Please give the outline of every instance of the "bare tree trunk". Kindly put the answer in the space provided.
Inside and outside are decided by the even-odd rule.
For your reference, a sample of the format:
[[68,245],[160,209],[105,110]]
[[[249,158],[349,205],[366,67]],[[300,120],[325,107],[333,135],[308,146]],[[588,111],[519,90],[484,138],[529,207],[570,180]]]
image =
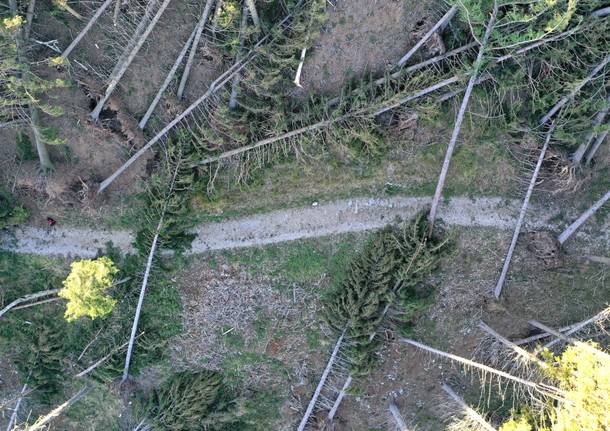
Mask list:
[[304,47],[301,52],[300,61],[295,75],[295,79],[293,81],[296,86],[302,88],[300,81],[301,76],[307,50],[307,49],[308,48]]
[[178,99],[182,99],[187,81],[191,70],[201,37],[210,13],[214,0],[207,0],[203,10],[202,15],[197,25],[195,36],[189,55],[178,89],[177,94]]
[[302,431],[304,430],[311,415],[318,398],[323,387],[335,361],[338,353],[343,341],[346,332],[345,328],[342,333],[338,339],[335,345],[326,367],[324,370],[319,382],[313,395],[309,403],[305,413],[296,431]]
[[540,119],[539,124],[541,125],[546,123],[564,106],[588,83],[610,62],[610,54],[609,54],[595,67],[587,77],[579,82],[568,94],[563,97]]
[[[241,54],[244,48],[248,14],[248,9],[245,4],[242,9],[242,13],[240,25],[239,38],[239,45],[238,52],[236,58],[236,64],[241,61]],[[229,109],[234,110],[237,106],[237,100],[239,85],[242,76],[238,73],[233,76],[233,78],[231,91],[229,103]]]
[[454,17],[458,10],[458,6],[455,5],[450,8],[440,20],[417,42],[397,63],[397,67],[402,67],[438,30],[443,27]]
[[[579,323],[571,326],[573,327],[567,331],[566,331],[564,335],[568,336],[580,331],[588,325],[608,319],[610,316],[610,307],[607,307],[594,316]],[[544,347],[549,348],[553,346],[562,340],[558,338],[546,344]]]
[[145,114],[139,123],[139,128],[144,129],[146,125],[161,99],[168,86],[172,81],[186,54],[194,39],[197,30],[196,26],[185,44],[163,83],[159,89],[155,97],[151,103]]
[[495,287],[494,293],[496,298],[500,297],[510,265],[514,251],[516,246],[523,222],[525,218],[529,204],[530,199],[537,181],[538,175],[551,139],[552,134],[555,128],[555,123],[552,123],[546,135],[546,138],[542,149],[539,155],[538,160],[530,181],[519,215],[508,251],[505,259],[504,260],[502,271]]
[[116,0],[116,2],[113,14],[113,25],[116,27],[118,23],[118,19],[120,12],[122,0]]
[[477,412],[464,402],[464,400],[455,393],[447,384],[443,384],[442,389],[463,409],[465,413],[482,426],[485,430],[490,431],[496,431],[496,429],[492,426]]
[[110,0],[106,0],[97,10],[83,29],[64,51],[61,55],[62,60],[66,59],[89,31],[112,2],[116,1],[120,7],[120,0]]
[[164,217],[162,215],[159,220],[148,256],[147,263],[143,279],[140,293],[131,331],[122,379],[122,383],[128,379],[130,363],[139,322],[140,315],[147,286],[158,242],[158,239],[163,226]]
[[349,375],[345,382],[336,399],[328,415],[328,418],[330,421],[334,420],[334,417],[342,401],[346,394],[348,389],[350,386],[353,379],[354,378],[350,375]]
[[453,152],[455,148],[469,100],[480,70],[483,60],[483,55],[492,30],[494,26],[498,9],[497,1],[494,1],[494,7],[486,28],[474,65],[474,69],[467,85],[463,100],[457,115],[452,134],[447,150],[432,203],[429,215],[429,235],[431,235],[433,230],[437,212]]
[[610,6],[609,6],[597,10],[592,13],[592,16],[597,18],[604,17],[610,14]]
[[399,430],[400,431],[409,431],[405,421],[400,413],[398,408],[394,402],[389,403],[389,410]]
[[88,392],[90,388],[85,384],[78,392],[65,402],[57,407],[47,414],[37,419],[37,421],[31,426],[27,427],[26,431],[36,431],[46,429],[46,425],[53,419],[61,414],[65,410],[83,397]]
[[24,32],[24,37],[25,41],[29,40],[32,25],[33,21],[35,8],[36,0],[30,0],[26,16],[26,24]]
[[164,0],[153,19],[140,38],[136,41],[135,45],[123,63],[118,68],[116,75],[111,80],[107,87],[105,94],[95,107],[91,114],[92,118],[97,121],[102,110],[106,102],[113,92],[124,74],[140,50],[147,38],[154,28],[169,4],[173,0]]
[[22,388],[19,398],[18,398],[12,414],[11,415],[6,431],[13,431],[13,425],[16,424],[17,417],[25,392],[26,394],[27,388],[27,383],[25,383]]
[[40,129],[40,123],[38,109],[34,106],[30,106],[30,126],[31,126],[38,155],[40,163],[41,169],[43,172],[47,172],[52,171],[54,167],[49,155],[48,150],[44,141],[44,138]]
[[548,364],[547,364],[539,359],[534,355],[504,337],[497,332],[482,321],[479,321],[479,328],[490,335],[515,352],[523,358],[528,361],[536,363],[539,366],[544,369],[548,368]]
[[[552,335],[546,332],[544,332],[542,333],[525,338],[524,339],[516,340],[513,342],[515,345],[519,345],[526,344],[551,336]],[[559,331],[564,332],[569,330],[577,326],[579,324],[571,324],[573,325],[566,326],[559,329]]]
[[113,355],[118,352],[125,348],[128,344],[130,342],[126,342],[120,346],[119,347],[114,349],[109,353],[98,360],[84,370],[74,376],[79,378],[85,376],[107,360]]
[[249,10],[250,14],[255,25],[257,29],[260,29],[261,25],[260,24],[260,19],[255,5],[255,1],[253,0],[245,0],[245,4]]
[[610,127],[610,122],[606,125],[608,128],[598,135],[586,158],[586,165],[590,165],[595,155],[608,135]]
[[559,235],[558,240],[561,245],[589,218],[610,199],[610,190],[597,201],[588,209],[574,222]]
[[[578,148],[574,153],[572,159],[572,163],[574,167],[579,167],[586,151],[589,149],[590,144],[595,140],[596,134],[595,130],[591,130],[585,137],[584,141]],[[606,100],[607,106],[598,112],[594,118],[593,123],[593,129],[601,125],[605,119],[610,109],[610,93]]]
[[47,296],[54,295],[58,293],[60,289],[51,289],[26,295],[13,301],[3,308],[0,312],[0,318],[7,312],[18,305],[22,303],[27,302],[41,298]]

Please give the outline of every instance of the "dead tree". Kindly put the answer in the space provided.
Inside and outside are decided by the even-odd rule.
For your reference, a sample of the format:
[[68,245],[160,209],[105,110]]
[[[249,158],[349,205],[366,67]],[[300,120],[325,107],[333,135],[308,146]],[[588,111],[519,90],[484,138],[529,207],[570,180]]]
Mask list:
[[26,382],[23,386],[12,413],[7,426],[6,431],[13,431],[13,426],[16,422],[19,410],[23,399],[28,387],[27,382]]
[[183,47],[180,53],[154,98],[143,117],[140,121],[138,125],[140,129],[144,129],[166,90],[172,81],[194,39],[198,27],[196,27]]
[[85,385],[78,392],[65,402],[54,409],[47,414],[37,419],[35,423],[27,427],[27,431],[36,431],[46,429],[46,425],[52,420],[61,414],[65,410],[86,395],[90,388],[89,386]]
[[477,412],[467,404],[466,404],[464,400],[454,392],[452,388],[445,383],[443,383],[442,388],[463,410],[466,414],[474,420],[486,430],[489,431],[496,431],[496,429],[492,426]]
[[[567,336],[574,334],[582,330],[587,326],[610,318],[610,307],[607,307],[592,317],[572,326],[569,330],[565,331],[564,335]],[[558,338],[546,344],[544,347],[549,348],[553,346],[557,343],[561,341],[561,338]]]
[[439,29],[443,27],[454,17],[458,10],[458,6],[455,5],[450,8],[438,22],[415,44],[397,63],[397,67],[402,67]]
[[179,86],[177,93],[178,99],[182,99],[187,81],[191,70],[201,37],[210,13],[214,0],[207,0],[200,19],[197,25],[195,35],[187,61]]
[[564,106],[588,83],[610,62],[610,54],[608,54],[591,72],[587,77],[580,81],[578,83],[568,94],[563,97],[539,120],[539,124],[541,125],[545,124]]
[[[239,63],[241,60],[241,55],[244,48],[248,15],[248,9],[244,3],[242,10],[242,14],[240,23],[239,38],[239,45],[238,52],[236,58],[236,63]],[[241,78],[241,74],[236,73],[233,78],[230,97],[229,102],[229,109],[233,110],[237,108],[237,100],[239,85]]]
[[20,304],[31,301],[48,296],[52,295],[56,295],[60,289],[51,289],[26,295],[13,301],[1,310],[0,311],[0,318],[7,312]]
[[528,208],[530,199],[537,181],[538,176],[555,127],[555,123],[553,123],[547,132],[545,141],[542,149],[539,155],[536,166],[532,175],[519,215],[508,251],[506,255],[501,273],[494,290],[494,294],[496,298],[500,297],[510,265],[512,258],[526,213]]
[[[223,73],[211,83],[207,91],[184,111],[169,123],[156,135],[150,140],[128,160],[109,177],[100,183],[99,193],[103,192],[107,187],[155,144],[160,140],[184,119],[192,113],[195,109],[228,83],[236,73],[238,73],[258,55],[257,49],[266,42],[272,33],[269,33],[259,40],[239,64],[235,64]],[[282,21],[278,23],[276,27],[280,28],[293,16],[289,13]],[[299,8],[304,0],[300,0],[294,8]]]
[[117,64],[116,71],[111,78],[104,95],[98,103],[90,115],[96,122],[99,118],[99,116],[106,102],[113,92],[123,76],[143,45],[163,14],[169,4],[173,0],[164,0],[157,12],[143,33],[135,42],[134,46],[129,52],[124,61]]
[[483,62],[483,56],[492,30],[494,26],[498,9],[497,1],[494,1],[494,5],[492,13],[487,25],[476,59],[473,66],[473,71],[468,83],[466,89],[461,105],[456,118],[451,138],[447,150],[432,203],[429,215],[429,235],[431,235],[433,230],[437,212],[453,152],[455,148],[462,124],[470,98],[473,89]]
[[302,431],[304,430],[311,415],[322,390],[330,372],[336,360],[339,351],[342,345],[346,330],[344,330],[338,339],[335,345],[330,357],[319,381],[315,391],[309,403],[302,419],[296,431]]
[[389,410],[394,420],[399,431],[409,431],[409,430],[398,408],[394,402],[389,403]]
[[[591,144],[595,140],[596,136],[595,130],[591,130],[585,137],[584,141],[578,148],[574,153],[572,159],[572,163],[574,167],[579,167],[584,156],[586,151],[588,150]],[[601,110],[597,113],[593,120],[593,129],[600,126],[604,121],[610,109],[610,93],[606,100],[606,106]]]
[[515,352],[520,356],[527,361],[536,363],[540,367],[545,369],[549,367],[547,364],[539,359],[537,357],[501,335],[482,321],[479,321],[479,328]]
[[606,125],[606,129],[598,135],[586,158],[586,165],[590,165],[593,158],[601,146],[603,142],[607,137],[610,130],[610,120]]
[[71,53],[89,31],[112,2],[116,1],[117,5],[120,6],[120,0],[106,0],[97,10],[80,33],[73,40],[70,44],[64,51],[61,55],[62,61],[66,60]]
[[592,16],[599,18],[604,17],[610,14],[610,6],[609,6],[597,10],[592,13]]
[[605,194],[588,209],[574,222],[569,226],[559,235],[558,240],[560,244],[563,244],[569,237],[573,235],[575,231],[579,229],[582,224],[588,219],[607,202],[610,198],[610,189]]
[[255,0],[244,0],[245,4],[249,11],[251,17],[256,28],[260,30],[261,27],[260,20],[255,4]]

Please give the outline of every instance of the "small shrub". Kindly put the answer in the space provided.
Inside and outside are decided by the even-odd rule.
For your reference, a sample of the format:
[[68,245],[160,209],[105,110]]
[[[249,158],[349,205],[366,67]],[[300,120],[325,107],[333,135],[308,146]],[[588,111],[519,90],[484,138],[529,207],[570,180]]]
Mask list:
[[4,228],[8,226],[22,224],[29,218],[29,211],[21,205],[15,202],[15,199],[7,192],[0,189],[0,229]]
[[58,295],[68,300],[65,317],[69,322],[83,316],[87,316],[93,319],[105,316],[111,313],[117,301],[113,298],[104,292],[112,285],[113,277],[118,271],[111,260],[107,257],[102,257],[95,260],[83,260],[71,263],[71,272],[63,283],[64,288],[60,291]]
[[16,137],[16,150],[18,158],[23,161],[36,160],[36,155],[33,149],[32,143],[28,135],[22,132],[19,132]]

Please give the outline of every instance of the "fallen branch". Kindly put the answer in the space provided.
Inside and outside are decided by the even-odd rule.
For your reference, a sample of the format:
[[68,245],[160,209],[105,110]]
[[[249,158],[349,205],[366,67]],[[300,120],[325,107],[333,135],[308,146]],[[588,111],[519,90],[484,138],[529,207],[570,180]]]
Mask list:
[[86,25],[77,36],[64,51],[61,55],[61,60],[63,61],[67,59],[67,58],[84,37],[90,30],[107,8],[113,1],[116,1],[118,6],[120,6],[120,0],[106,0],[97,10],[91,18]]
[[538,160],[530,181],[519,215],[508,251],[504,261],[502,270],[494,291],[495,298],[499,298],[501,294],[514,252],[525,216],[528,208],[530,199],[537,181],[539,173],[541,167],[553,133],[555,128],[555,123],[552,123],[546,135],[546,138],[542,149],[539,155]]
[[16,423],[18,412],[20,408],[22,401],[27,390],[27,384],[26,382],[23,386],[18,399],[14,408],[7,426],[6,431],[13,431],[13,425]]
[[415,44],[397,63],[397,67],[402,67],[435,33],[442,27],[443,27],[454,17],[458,10],[458,6],[456,4],[450,8],[438,22]]
[[494,1],[494,5],[492,13],[487,25],[476,59],[473,66],[473,72],[468,82],[462,102],[456,118],[450,141],[446,152],[429,214],[429,228],[428,232],[430,236],[433,230],[437,212],[453,152],[455,148],[462,124],[476,80],[483,62],[483,56],[492,30],[494,26],[498,9],[497,2]]
[[564,106],[588,83],[610,62],[610,54],[609,54],[594,68],[586,78],[582,80],[566,95],[559,100],[539,121],[539,124],[542,125],[546,123]]
[[40,301],[36,302],[18,306],[12,308],[13,311],[17,311],[16,310],[28,308],[34,306],[40,305],[46,303],[57,301],[62,299],[64,299],[60,297],[56,297],[54,298],[47,299]]
[[140,129],[144,129],[146,125],[153,113],[167,88],[172,81],[186,54],[194,39],[197,28],[195,28],[187,41],[184,45],[180,53],[175,62],[158,91],[155,97],[149,106],[145,114],[138,124]]
[[334,347],[333,351],[325,368],[319,381],[315,391],[310,401],[303,417],[296,431],[302,431],[304,430],[311,415],[318,398],[323,387],[335,361],[338,353],[343,341],[345,334],[346,330],[344,329],[342,333],[338,339]]
[[[527,344],[550,336],[552,335],[546,332],[542,332],[542,333],[525,338],[518,340],[513,341],[514,345],[518,345]],[[577,326],[579,324],[571,324],[573,325],[566,326],[559,329],[559,331],[564,332],[569,330]]]
[[104,95],[90,114],[93,119],[97,121],[102,110],[106,102],[114,91],[123,76],[135,58],[139,51],[158,22],[169,4],[173,0],[164,0],[157,12],[141,36],[137,40],[124,61],[116,66],[116,70],[107,87]]
[[300,81],[301,76],[306,54],[307,49],[308,48],[304,47],[301,52],[300,61],[293,81],[294,83],[297,87],[302,88]]
[[31,294],[29,294],[15,300],[10,303],[0,311],[0,318],[7,312],[11,309],[18,305],[22,303],[27,302],[41,298],[47,296],[53,295],[58,293],[60,289],[51,289]]
[[214,0],[207,0],[200,19],[196,27],[195,37],[188,58],[179,86],[177,93],[178,99],[182,99],[187,81],[191,70],[201,37],[210,13]]
[[533,326],[549,333],[556,337],[557,339],[582,348],[592,353],[604,355],[610,359],[610,355],[588,344],[570,337],[543,324],[535,320],[529,320],[528,323]]
[[[75,377],[79,378],[84,376],[88,374],[92,371],[111,357],[111,356],[125,348],[130,342],[126,342],[119,347],[114,349],[109,353],[89,366],[89,367],[75,375]],[[143,333],[140,333],[136,338],[140,337]]]
[[608,16],[606,15],[610,15],[610,6],[595,10],[592,14],[593,17],[599,17],[597,18]]
[[464,411],[464,412],[479,424],[487,431],[496,431],[496,429],[487,422],[481,415],[468,405],[464,401],[464,400],[455,393],[447,384],[443,383],[442,388]]
[[610,189],[605,194],[588,209],[574,222],[569,226],[559,235],[558,240],[560,244],[562,244],[579,229],[582,224],[589,218],[607,202],[610,198]]

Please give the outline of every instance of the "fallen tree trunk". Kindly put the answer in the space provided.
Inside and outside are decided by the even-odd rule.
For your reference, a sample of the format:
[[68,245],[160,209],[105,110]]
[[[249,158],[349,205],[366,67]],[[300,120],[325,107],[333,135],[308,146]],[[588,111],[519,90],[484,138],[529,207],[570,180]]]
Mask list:
[[17,424],[16,423],[18,412],[20,408],[22,401],[27,390],[27,384],[26,382],[23,386],[18,399],[12,413],[7,426],[6,431],[12,431],[14,430],[13,425]]
[[452,156],[454,151],[471,95],[481,67],[483,62],[483,55],[492,30],[494,26],[498,9],[497,2],[494,2],[494,7],[486,28],[476,59],[473,66],[473,71],[467,85],[466,90],[460,108],[456,117],[455,123],[442,166],[434,196],[431,205],[429,216],[429,235],[431,235],[433,230],[437,212],[449,167]]
[[539,121],[539,124],[542,125],[546,123],[564,106],[588,83],[610,62],[610,53],[594,68],[586,78],[582,80],[566,95],[559,100]]
[[207,0],[200,19],[197,25],[194,40],[189,55],[179,86],[177,93],[178,99],[182,99],[187,81],[191,70],[201,37],[210,13],[214,0]]
[[[595,130],[591,130],[585,137],[584,141],[578,148],[574,153],[572,159],[572,163],[574,167],[579,167],[584,156],[586,151],[588,150],[591,144],[595,140],[596,134]],[[607,105],[595,115],[593,122],[593,129],[600,126],[605,119],[610,109],[610,93],[606,100]]]
[[[236,56],[236,63],[239,63],[241,60],[241,55],[244,48],[247,24],[248,13],[248,9],[245,4],[242,9],[242,14],[240,23],[239,36],[239,45],[238,52]],[[242,74],[238,73],[234,75],[231,88],[231,92],[229,102],[229,109],[233,110],[237,108],[237,99],[239,87],[239,84],[241,80],[241,75]]]
[[345,328],[342,333],[338,339],[334,347],[333,351],[325,368],[319,381],[315,391],[308,405],[304,415],[296,431],[302,431],[304,430],[311,415],[318,398],[332,368],[342,344],[346,332]]
[[15,300],[10,303],[0,311],[0,318],[7,312],[16,306],[22,303],[31,301],[40,298],[47,296],[53,295],[58,293],[60,289],[51,289],[31,294],[29,294]]
[[606,125],[607,129],[600,133],[597,137],[586,158],[586,165],[590,165],[595,155],[608,135],[610,128],[610,123],[609,121]]
[[569,226],[559,235],[558,240],[560,244],[562,244],[579,229],[582,224],[589,218],[607,202],[610,198],[610,190],[597,201],[588,209],[574,222]]
[[487,422],[481,415],[468,405],[464,401],[464,400],[455,393],[447,384],[443,383],[442,388],[464,411],[468,415],[486,430],[489,431],[496,431],[496,429]]
[[443,27],[454,17],[458,10],[458,6],[455,5],[450,8],[438,22],[415,44],[397,63],[397,67],[402,67],[438,30]]
[[167,75],[165,80],[159,89],[155,97],[149,106],[145,114],[138,124],[140,129],[144,129],[146,125],[161,99],[167,88],[172,81],[186,54],[194,39],[197,28],[195,28],[187,41],[184,45],[174,64]]
[[261,26],[260,23],[260,19],[256,8],[255,1],[253,0],[245,0],[245,4],[247,7],[252,18],[254,24],[256,28],[260,30]]
[[398,408],[394,402],[389,403],[389,410],[399,430],[400,431],[409,431],[409,430],[404,419],[400,413]]
[[139,37],[134,46],[129,53],[123,63],[118,66],[116,73],[109,82],[104,95],[90,114],[93,119],[97,121],[102,110],[106,102],[115,90],[121,79],[156,25],[172,0],[164,0],[152,20],[148,25],[143,34]]
[[530,199],[537,181],[538,176],[555,127],[555,123],[553,123],[547,132],[545,141],[542,149],[539,155],[536,166],[532,175],[519,215],[511,241],[507,254],[504,260],[503,267],[501,273],[494,290],[494,294],[496,298],[500,297],[510,265],[514,251],[516,246],[523,222],[525,218],[529,204]]
[[120,0],[106,0],[97,10],[80,33],[73,40],[70,44],[64,51],[61,55],[62,62],[67,59],[67,58],[84,37],[90,30],[104,12],[113,1],[116,1],[118,6],[120,6]]
[[479,328],[499,341],[507,347],[511,349],[527,361],[536,363],[539,366],[544,369],[548,368],[548,364],[547,364],[539,359],[537,357],[501,335],[482,321],[479,321]]
[[[610,318],[610,307],[607,307],[592,317],[572,326],[572,328],[567,331],[565,331],[564,335],[567,336],[571,335],[580,331],[590,324],[596,323],[606,319]],[[545,348],[550,348],[562,340],[558,338],[544,345]]]
[[65,410],[86,395],[89,390],[90,390],[89,386],[85,385],[78,392],[65,402],[54,409],[47,414],[37,419],[35,423],[27,427],[25,431],[36,431],[46,429],[46,425],[52,420],[61,414]]
[[[228,70],[224,72],[215,80],[212,83],[206,92],[198,99],[194,102],[184,111],[168,124],[156,135],[150,140],[128,160],[109,177],[100,183],[98,193],[103,192],[109,185],[132,165],[139,158],[179,123],[196,109],[201,104],[227,83],[235,74],[240,72],[257,54],[257,50],[270,36],[271,32],[259,40],[240,64],[231,66]],[[292,14],[289,14],[275,27],[279,28],[291,18]],[[300,0],[294,8],[299,8],[304,0]]]

